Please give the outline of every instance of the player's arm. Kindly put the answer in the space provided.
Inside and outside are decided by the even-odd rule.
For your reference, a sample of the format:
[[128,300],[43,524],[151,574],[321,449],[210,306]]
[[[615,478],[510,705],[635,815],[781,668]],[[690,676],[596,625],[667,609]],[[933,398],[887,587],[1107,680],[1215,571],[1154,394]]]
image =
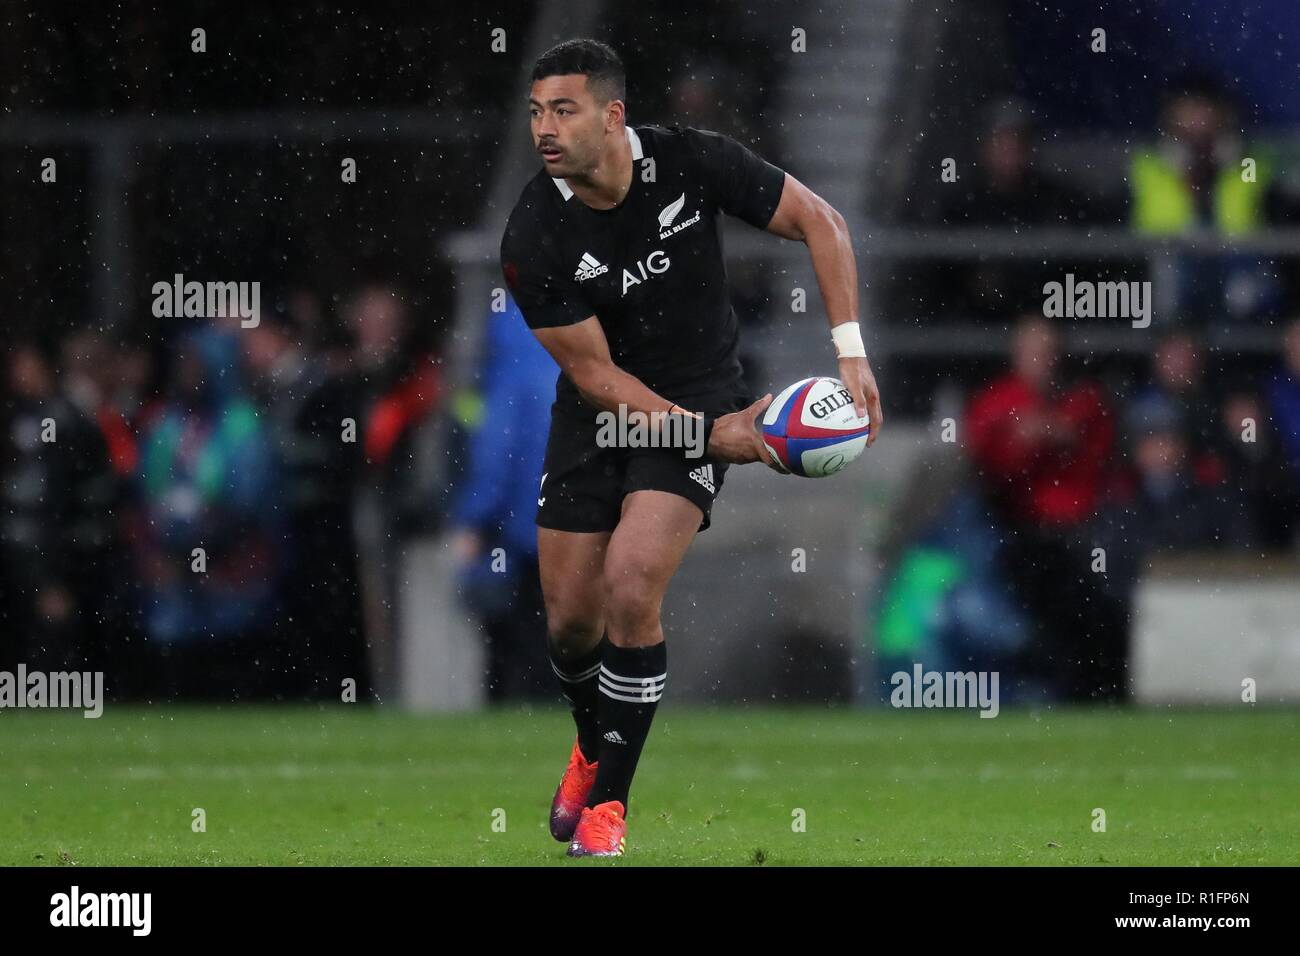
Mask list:
[[619,406],[645,414],[668,413],[673,405],[613,363],[604,331],[578,286],[559,265],[551,234],[532,209],[515,209],[502,239],[501,256],[503,273],[528,326],[585,399],[602,410],[618,411]]
[[[660,413],[687,414],[700,418],[699,414],[685,410],[659,395],[638,379],[615,364],[610,354],[606,337],[596,315],[571,325],[533,329],[535,335],[586,400],[599,408],[613,411],[621,407],[647,414]],[[768,395],[746,409],[716,418],[707,434],[707,454],[732,463],[762,461],[772,467],[776,467],[758,435],[756,421],[773,397]]]
[[839,355],[839,376],[854,397],[857,414],[868,414],[871,424],[868,446],[877,439],[883,420],[879,391],[858,333],[858,288],[855,258],[847,225],[842,214],[787,172],[777,208],[765,229],[784,238],[804,242],[808,247]]
[[657,394],[638,379],[615,364],[610,354],[607,339],[595,315],[571,325],[533,329],[535,335],[586,400],[601,409],[615,411],[620,407],[649,415],[656,412],[666,414],[675,409],[673,403]]

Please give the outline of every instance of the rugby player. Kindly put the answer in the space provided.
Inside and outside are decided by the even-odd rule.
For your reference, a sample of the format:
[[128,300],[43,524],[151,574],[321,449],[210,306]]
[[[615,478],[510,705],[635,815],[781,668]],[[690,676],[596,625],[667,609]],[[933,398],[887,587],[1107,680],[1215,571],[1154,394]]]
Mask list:
[[[809,247],[839,360],[839,377],[852,393],[858,415],[870,415],[873,443],[883,422],[877,388],[859,332],[856,265],[845,221],[838,212],[797,180],[727,136],[692,128],[626,125],[624,65],[613,49],[597,40],[575,39],[556,45],[536,62],[528,101],[533,139],[543,167],[524,189],[509,218],[501,245],[502,272],[526,322],[560,366],[538,501],[539,559],[552,665],[577,724],[577,736],[552,804],[550,830],[572,856],[612,856],[624,853],[630,785],[668,675],[660,610],[663,596],[697,531],[705,530],[729,465],[761,461],[775,467],[756,426],[772,395],[751,403],[743,392],[737,321],[729,299],[720,228],[723,213]],[[597,439],[600,411],[645,415],[670,434],[696,437],[675,447],[611,447]]]

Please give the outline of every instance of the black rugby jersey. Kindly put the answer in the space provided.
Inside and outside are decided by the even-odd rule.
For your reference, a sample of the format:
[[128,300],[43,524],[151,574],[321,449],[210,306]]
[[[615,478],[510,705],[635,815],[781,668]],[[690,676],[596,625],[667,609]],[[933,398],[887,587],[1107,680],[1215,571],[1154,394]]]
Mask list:
[[[720,230],[721,211],[761,228],[768,226],[780,200],[785,173],[727,136],[692,128],[641,126],[626,128],[633,157],[632,184],[622,203],[608,210],[593,210],[574,194],[563,179],[552,179],[544,169],[527,184],[510,216],[501,245],[501,264],[506,281],[530,328],[570,325],[595,315],[603,326],[614,363],[672,401],[736,387],[740,379],[737,320],[729,299]],[[562,373],[557,384],[557,398],[578,398],[576,388]]]

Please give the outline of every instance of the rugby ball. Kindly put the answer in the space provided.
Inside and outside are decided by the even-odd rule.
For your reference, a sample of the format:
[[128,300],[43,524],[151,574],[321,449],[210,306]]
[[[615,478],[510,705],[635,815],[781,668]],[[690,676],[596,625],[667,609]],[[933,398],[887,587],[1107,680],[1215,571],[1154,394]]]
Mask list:
[[869,420],[856,414],[850,392],[837,378],[814,377],[795,382],[777,395],[765,412],[762,423],[762,435],[764,443],[784,471],[801,477],[820,478],[835,474],[860,456],[865,448],[870,430]]

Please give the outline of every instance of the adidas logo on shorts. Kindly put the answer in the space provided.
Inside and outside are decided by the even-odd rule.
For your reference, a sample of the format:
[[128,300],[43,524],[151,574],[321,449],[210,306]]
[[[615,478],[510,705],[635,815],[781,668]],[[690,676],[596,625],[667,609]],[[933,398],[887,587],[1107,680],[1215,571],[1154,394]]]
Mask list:
[[707,464],[696,468],[689,472],[689,477],[698,483],[712,494],[716,493],[715,489],[713,468],[711,464]]
[[600,275],[609,271],[608,265],[602,264],[588,252],[584,252],[578,268],[575,273],[575,281],[580,282]]

